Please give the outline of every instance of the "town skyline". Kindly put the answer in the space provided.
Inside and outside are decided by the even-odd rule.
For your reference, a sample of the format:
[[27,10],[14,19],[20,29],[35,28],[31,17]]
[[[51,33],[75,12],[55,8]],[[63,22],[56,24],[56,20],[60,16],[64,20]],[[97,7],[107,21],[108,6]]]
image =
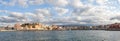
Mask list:
[[0,0],[0,26],[13,25],[17,23],[31,23],[38,22],[43,24],[54,25],[52,24],[57,25],[103,25],[107,24],[120,23],[120,7],[119,9],[120,5],[119,7],[120,3],[120,0]]

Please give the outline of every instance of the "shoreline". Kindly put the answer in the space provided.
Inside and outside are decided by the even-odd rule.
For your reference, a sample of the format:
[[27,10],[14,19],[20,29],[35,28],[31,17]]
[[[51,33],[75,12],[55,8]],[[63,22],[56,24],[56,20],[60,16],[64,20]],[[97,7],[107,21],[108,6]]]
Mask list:
[[[11,31],[9,32],[18,31],[76,31],[74,30],[0,30],[0,32],[8,32]],[[104,31],[120,31],[120,30],[101,30]],[[84,30],[87,31],[92,31],[90,30]],[[79,29],[79,31],[80,31],[80,30]],[[97,31],[97,30],[96,29],[96,31]]]

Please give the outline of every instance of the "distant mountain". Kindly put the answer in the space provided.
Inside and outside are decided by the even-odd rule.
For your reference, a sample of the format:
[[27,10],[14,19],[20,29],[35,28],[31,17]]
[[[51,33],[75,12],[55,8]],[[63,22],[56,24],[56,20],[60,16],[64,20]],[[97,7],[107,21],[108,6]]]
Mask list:
[[96,25],[88,24],[69,24],[65,25],[56,25],[59,26],[94,26]]

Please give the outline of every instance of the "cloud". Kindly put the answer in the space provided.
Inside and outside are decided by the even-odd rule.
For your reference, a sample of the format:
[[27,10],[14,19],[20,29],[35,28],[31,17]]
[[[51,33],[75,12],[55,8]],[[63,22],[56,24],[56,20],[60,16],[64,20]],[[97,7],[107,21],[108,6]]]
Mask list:
[[97,3],[101,5],[102,5],[106,4],[108,0],[96,0]]
[[30,5],[39,5],[44,4],[45,0],[10,0],[9,2],[2,0],[0,0],[0,3],[3,5],[10,6],[14,6],[18,5],[22,7],[28,7]]
[[28,5],[27,1],[29,0],[18,0],[18,4],[23,7],[27,7]]
[[[28,10],[28,11],[29,12],[24,12],[20,11],[16,12],[14,10],[8,11],[10,10],[0,10],[0,12],[4,12],[6,15],[7,16],[2,16],[0,17],[0,21],[4,23],[5,21],[5,23],[16,22],[27,22],[25,21],[32,22],[39,22],[49,24],[97,24],[95,25],[103,24],[107,24],[111,23],[120,22],[120,20],[119,15],[120,17],[119,7],[118,9],[115,2],[111,2],[110,0],[84,0],[86,1],[80,0],[13,0],[9,2],[4,1],[0,1],[1,4],[8,5],[13,5],[17,6],[16,5],[24,7],[28,7],[32,5],[33,7],[31,11],[31,8],[26,8],[27,10],[23,10],[23,11],[27,11]],[[37,5],[39,5],[42,7],[33,8]],[[43,5],[44,4],[46,5]]]
[[42,0],[29,0],[29,4],[34,5],[39,5],[44,3],[46,1]]
[[111,20],[120,20],[120,14],[118,15],[117,15],[111,18]]
[[64,6],[68,5],[68,0],[58,0],[56,4],[54,5]]
[[76,8],[79,8],[84,6],[82,2],[79,0],[72,0],[70,4],[71,5]]
[[[19,12],[13,12],[5,10],[0,10],[0,12],[5,12],[3,13],[8,14],[6,16],[10,17],[16,20],[15,23],[16,21],[19,22],[27,22],[25,21],[30,22],[37,22],[46,21],[46,19],[51,17],[51,11],[50,13],[49,9],[36,9],[32,12],[27,12],[23,13]],[[9,19],[8,18],[8,20],[9,20]],[[7,20],[6,19],[6,21],[7,21]],[[14,21],[13,20],[13,22],[14,22]]]
[[38,15],[28,12],[26,12],[25,15],[27,16],[36,17]]
[[60,16],[66,14],[69,10],[64,8],[56,7],[55,10],[58,14]]
[[17,12],[11,12],[9,13],[11,18],[12,17],[21,18],[25,16],[21,13]]
[[0,10],[2,11],[6,14],[8,15],[4,16],[1,16],[0,18],[0,22],[7,23],[12,23],[21,22],[25,22],[26,20],[26,18],[24,14],[19,12],[13,12],[5,10]]
[[44,17],[50,17],[51,15],[51,13],[49,9],[45,8],[41,9],[36,9],[34,13],[38,15],[39,16],[41,16],[41,18]]
[[69,2],[68,0],[47,0],[47,3],[51,4],[55,6],[66,6],[70,3]]
[[18,0],[19,4],[20,5],[25,7],[31,5],[39,5],[44,4],[45,0]]
[[117,1],[120,3],[120,0]]
[[23,7],[29,6],[28,5],[27,1],[29,0],[5,0],[7,1],[1,0],[0,2],[2,5],[11,6],[19,5]]
[[16,0],[12,0],[9,2],[5,2],[7,1],[0,0],[0,4],[2,4],[8,6],[14,6],[16,4]]
[[0,18],[0,22],[7,23],[11,23],[18,22],[18,20],[8,16],[1,16]]
[[[75,8],[72,12],[72,16],[76,17],[75,18],[74,20],[77,22],[79,23],[77,24],[81,23],[92,24],[100,25],[98,24],[108,24],[118,22],[119,22],[118,18],[119,19],[118,17],[117,20],[115,20],[111,20],[111,18],[114,19],[114,15],[115,17],[115,19],[116,19],[116,16],[119,15],[118,12],[113,12],[115,11],[111,12],[111,10],[106,9],[110,7],[108,7],[103,5],[101,6],[94,6],[88,7],[90,6],[86,7],[86,6],[83,8]],[[75,20],[75,19],[76,19],[77,20]]]
[[49,18],[51,19],[42,23],[49,24],[51,25],[52,24],[60,25],[65,24],[70,24],[75,23],[74,18],[72,18],[68,16],[63,16],[65,17],[61,17]]

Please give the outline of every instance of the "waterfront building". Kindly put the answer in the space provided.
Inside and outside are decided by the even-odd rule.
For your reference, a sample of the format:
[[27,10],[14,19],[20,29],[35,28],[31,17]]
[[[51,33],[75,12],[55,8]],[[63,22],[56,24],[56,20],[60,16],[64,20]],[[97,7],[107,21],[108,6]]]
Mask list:
[[45,30],[45,26],[43,24],[37,23],[26,23],[21,25],[24,29],[25,30]]
[[53,25],[51,26],[52,30],[58,30],[58,26],[57,25]]
[[120,23],[113,23],[115,24],[110,24],[108,30],[120,30]]
[[23,29],[20,24],[21,23],[17,23],[14,25],[14,29],[17,30],[22,30]]
[[0,27],[0,31],[3,30],[5,30],[5,27]]
[[[51,25],[47,26],[49,25],[44,25],[40,23],[23,23],[25,24],[16,23],[13,28],[10,29],[19,30],[63,30],[63,27],[60,27],[56,25]],[[7,29],[7,28],[6,27],[6,29]],[[65,28],[64,29],[65,31]]]

